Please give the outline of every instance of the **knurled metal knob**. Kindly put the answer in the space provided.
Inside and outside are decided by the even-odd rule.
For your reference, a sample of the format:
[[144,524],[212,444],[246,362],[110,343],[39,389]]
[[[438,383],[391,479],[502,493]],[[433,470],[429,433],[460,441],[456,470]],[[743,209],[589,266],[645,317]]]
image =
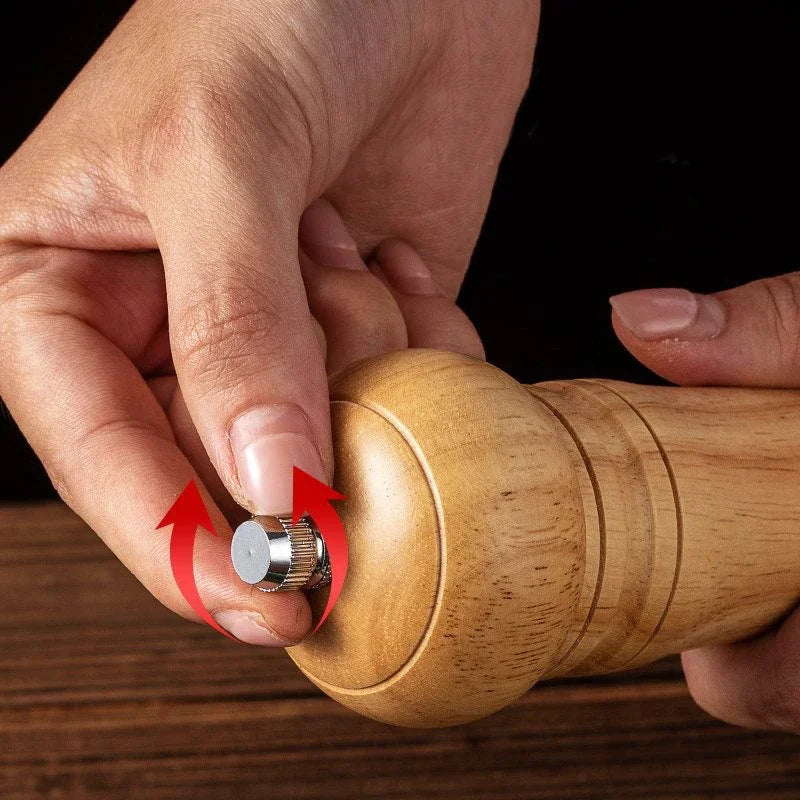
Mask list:
[[265,592],[286,591],[318,587],[330,581],[330,566],[324,541],[308,517],[303,517],[294,525],[289,517],[257,516],[239,525],[235,531],[231,543],[231,556],[234,569],[242,580]]

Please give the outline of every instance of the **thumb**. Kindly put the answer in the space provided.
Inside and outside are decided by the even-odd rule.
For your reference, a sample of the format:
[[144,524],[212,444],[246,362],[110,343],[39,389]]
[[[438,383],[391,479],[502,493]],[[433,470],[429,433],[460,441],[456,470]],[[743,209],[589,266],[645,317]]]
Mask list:
[[164,261],[171,347],[176,373],[188,411],[212,462],[234,500],[256,513],[277,514],[292,511],[292,467],[298,467],[327,483],[332,473],[328,388],[324,362],[307,302],[298,260],[297,230],[307,185],[298,154],[290,152],[280,141],[260,141],[258,147],[240,147],[232,133],[225,141],[216,140],[210,145],[201,137],[192,137],[194,148],[181,148],[160,168],[147,196],[147,209]]
[[714,716],[736,725],[758,728],[775,729],[800,733],[800,646],[800,611],[795,611],[779,628],[753,640],[692,650],[682,653],[683,667],[691,694],[699,706]]
[[708,295],[695,294],[684,289],[654,289],[634,291],[612,297],[612,324],[623,345],[640,361],[661,376],[675,383],[687,385],[722,385],[794,388],[800,386],[800,272],[757,281],[730,290]]
[[[613,326],[620,340],[635,357],[661,376],[680,384],[713,384],[794,388],[800,386],[800,273],[761,280],[727,291],[709,295],[695,294],[683,289],[659,289],[635,291],[611,297]],[[781,627],[751,641],[703,648],[683,653],[683,666],[691,693],[698,704],[712,714],[733,724],[800,731],[798,660],[800,636],[800,613],[795,612]]]

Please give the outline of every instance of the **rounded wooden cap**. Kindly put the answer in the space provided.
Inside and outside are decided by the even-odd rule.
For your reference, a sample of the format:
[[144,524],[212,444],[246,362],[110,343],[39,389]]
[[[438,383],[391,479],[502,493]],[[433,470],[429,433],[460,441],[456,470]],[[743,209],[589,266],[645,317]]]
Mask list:
[[547,669],[559,649],[576,606],[582,579],[584,537],[582,509],[571,461],[554,431],[560,423],[521,386],[497,369],[469,357],[436,351],[408,350],[365,362],[336,377],[332,385],[332,411],[336,464],[335,487],[349,498],[338,506],[348,534],[350,561],[346,583],[335,610],[318,633],[289,651],[304,673],[329,695],[358,712],[389,723],[425,727],[462,723],[494,712],[525,692]]

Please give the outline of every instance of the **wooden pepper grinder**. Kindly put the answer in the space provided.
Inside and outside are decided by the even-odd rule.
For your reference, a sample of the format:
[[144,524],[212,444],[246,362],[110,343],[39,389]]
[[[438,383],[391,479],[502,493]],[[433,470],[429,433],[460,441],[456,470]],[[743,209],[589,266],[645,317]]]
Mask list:
[[[316,635],[288,651],[303,672],[327,694],[360,713],[388,723],[420,727],[453,725],[485,716],[509,704],[539,680],[558,676],[598,674],[635,667],[687,648],[745,638],[770,627],[800,601],[800,391],[653,387],[598,380],[558,381],[524,387],[494,367],[468,357],[437,351],[407,350],[357,365],[334,379],[331,395],[336,464],[335,487],[349,498],[339,509],[349,537],[350,563],[345,587],[331,616]],[[324,606],[324,589],[310,594],[313,603]]]

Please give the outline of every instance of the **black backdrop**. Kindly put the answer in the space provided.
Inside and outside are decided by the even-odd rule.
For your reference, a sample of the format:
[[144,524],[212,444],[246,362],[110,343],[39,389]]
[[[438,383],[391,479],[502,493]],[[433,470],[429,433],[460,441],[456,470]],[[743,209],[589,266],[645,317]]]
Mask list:
[[[680,286],[704,292],[797,268],[799,261],[795,224],[797,216],[797,72],[800,23],[796,2],[735,2],[543,0],[543,20],[532,85],[520,111],[461,302],[482,333],[490,359],[525,382],[557,377],[602,376],[641,381],[656,380],[618,345],[610,329],[607,296],[622,290],[652,286]],[[120,0],[74,0],[53,5],[6,3],[2,12],[0,161],[10,155],[100,43],[129,4]],[[45,475],[5,413],[0,416],[0,500],[42,497],[52,493]]]

